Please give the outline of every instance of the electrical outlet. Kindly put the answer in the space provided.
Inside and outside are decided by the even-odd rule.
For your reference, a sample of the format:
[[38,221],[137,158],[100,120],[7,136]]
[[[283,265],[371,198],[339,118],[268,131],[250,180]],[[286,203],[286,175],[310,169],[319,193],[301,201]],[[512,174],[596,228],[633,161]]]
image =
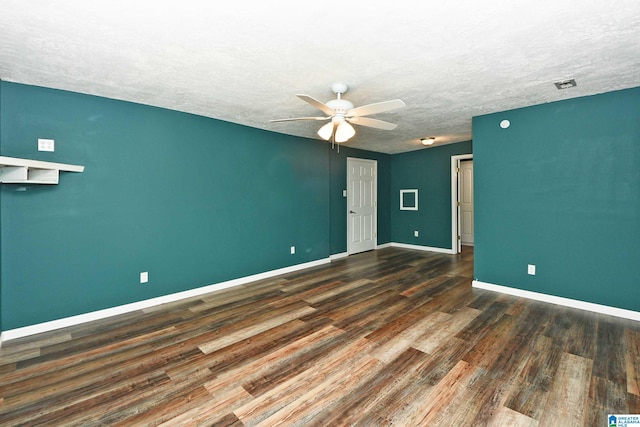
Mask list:
[[536,266],[531,264],[528,265],[528,270],[527,270],[529,275],[535,275],[536,273]]
[[414,232],[414,237],[419,237],[419,232],[420,231],[416,230]]
[[141,284],[148,283],[149,279],[148,278],[148,272],[141,272],[140,275],[140,282]]
[[290,251],[290,252],[292,255],[295,254],[295,250],[296,250],[295,246],[291,246]]

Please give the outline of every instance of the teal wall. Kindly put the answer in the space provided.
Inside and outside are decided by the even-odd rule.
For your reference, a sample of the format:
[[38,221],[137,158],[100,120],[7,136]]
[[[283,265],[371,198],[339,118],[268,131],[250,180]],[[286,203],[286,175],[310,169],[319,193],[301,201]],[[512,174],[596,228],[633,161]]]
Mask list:
[[[394,155],[391,160],[391,214],[390,218],[391,228],[391,241],[398,243],[411,244],[446,249],[451,249],[451,156],[472,153],[472,145],[471,141],[451,144]],[[418,211],[400,210],[400,189],[418,189]],[[419,237],[414,237],[414,230],[419,230]]]
[[373,160],[377,160],[378,185],[377,189],[378,205],[378,229],[377,244],[390,243],[390,165],[392,156],[385,154],[355,149],[342,146],[339,153],[334,149],[330,154],[331,176],[331,191],[330,198],[331,220],[330,250],[332,255],[347,252],[347,208],[346,199],[341,192],[347,188],[347,158],[352,157]]
[[[341,195],[346,186],[346,158],[354,157],[378,160],[378,243],[396,242],[451,249],[450,156],[472,153],[471,141],[390,156],[341,146],[339,153],[323,142],[264,131],[186,113],[64,91],[0,82],[0,155],[86,165],[84,174],[62,173],[59,185],[0,185],[0,330],[7,330],[125,304],[315,260],[346,251],[346,201]],[[640,172],[640,88],[474,117],[475,277],[481,281],[640,311],[640,296],[631,267],[640,257]],[[419,188],[420,211],[399,211],[399,189]],[[37,138],[55,138],[55,153],[37,152]],[[139,272],[150,271],[150,284],[139,285]],[[526,275],[528,263],[537,264],[537,276]],[[503,131],[497,124],[507,117],[512,127]],[[288,252],[292,244],[298,249],[294,256]]]
[[[269,132],[194,115],[110,99],[0,81],[0,155],[85,165],[85,173],[61,173],[60,185],[0,185],[1,253],[0,287],[1,327],[6,330],[112,307],[328,257],[332,239],[340,252],[339,240],[333,233],[345,219],[342,211],[333,227],[330,198],[345,186],[329,176],[342,163],[331,160],[337,154],[324,142]],[[37,138],[55,138],[55,153],[37,152]],[[150,284],[139,285],[139,272],[149,270]],[[390,228],[382,214],[381,230]],[[296,255],[290,255],[290,245],[296,245]],[[389,187],[388,179],[379,185]]]
[[[2,191],[0,191],[0,332],[3,331],[2,316],[3,309],[2,300],[2,288],[3,290],[2,281],[2,243],[2,205],[3,207],[2,198]],[[0,80],[0,154],[2,153],[1,149],[2,145],[2,101],[2,83]],[[0,183],[0,187],[2,186]]]
[[[477,117],[473,118],[475,207],[475,276],[480,281],[632,310],[640,311],[640,287],[638,283],[637,265],[640,258],[640,87]],[[536,264],[536,276],[527,276],[527,264]],[[498,124],[504,119],[510,120],[511,126],[503,131]]]

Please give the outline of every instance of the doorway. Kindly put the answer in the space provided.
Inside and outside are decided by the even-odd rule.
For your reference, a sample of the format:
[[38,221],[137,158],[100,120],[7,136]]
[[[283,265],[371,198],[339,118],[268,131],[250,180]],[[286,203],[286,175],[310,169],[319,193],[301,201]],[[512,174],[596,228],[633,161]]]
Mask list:
[[377,161],[364,159],[353,158],[347,157],[347,251],[349,255],[375,249],[377,245]]
[[460,162],[459,179],[459,211],[459,232],[461,245],[466,246],[474,246],[474,204],[473,181],[473,159],[470,160],[464,160]]
[[[472,164],[473,154],[451,156],[451,195],[452,201],[451,206],[452,228],[452,253],[460,253],[463,245],[463,230],[466,234],[465,239],[468,246],[470,240],[473,245],[473,169],[468,167]],[[464,191],[465,206],[463,210],[463,201],[460,197]],[[466,221],[463,225],[462,215],[466,216]],[[462,169],[463,165],[465,167],[464,176]],[[468,160],[472,162],[465,165]]]

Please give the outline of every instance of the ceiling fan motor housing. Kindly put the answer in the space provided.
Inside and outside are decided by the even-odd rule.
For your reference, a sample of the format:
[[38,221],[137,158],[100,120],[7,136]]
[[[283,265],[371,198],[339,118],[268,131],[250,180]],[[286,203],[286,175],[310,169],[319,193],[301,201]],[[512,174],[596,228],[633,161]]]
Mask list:
[[350,101],[343,99],[335,99],[327,102],[326,105],[333,109],[338,114],[344,114],[348,111],[354,108],[354,106]]

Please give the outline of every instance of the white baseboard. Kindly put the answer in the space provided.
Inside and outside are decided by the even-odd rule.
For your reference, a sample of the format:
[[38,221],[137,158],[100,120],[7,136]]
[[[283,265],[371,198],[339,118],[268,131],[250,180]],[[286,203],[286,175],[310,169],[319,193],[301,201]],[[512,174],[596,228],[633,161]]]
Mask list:
[[376,245],[376,250],[391,247],[392,243],[386,243],[384,244]]
[[193,297],[236,286],[296,271],[329,263],[331,258],[323,259],[295,265],[219,283],[141,301],[69,317],[0,332],[0,347],[2,342],[76,325],[102,319],[129,312],[148,308]]
[[401,248],[418,250],[434,252],[448,254],[457,254],[453,249],[449,249],[425,246],[409,244],[391,242],[393,243],[388,244],[393,247],[397,247]]
[[598,313],[627,319],[640,321],[640,312],[592,303],[561,297],[524,290],[474,280],[472,283],[473,288],[483,289],[506,294],[544,302]]
[[347,257],[348,256],[348,252],[345,252],[341,253],[330,255],[330,260],[335,260]]

